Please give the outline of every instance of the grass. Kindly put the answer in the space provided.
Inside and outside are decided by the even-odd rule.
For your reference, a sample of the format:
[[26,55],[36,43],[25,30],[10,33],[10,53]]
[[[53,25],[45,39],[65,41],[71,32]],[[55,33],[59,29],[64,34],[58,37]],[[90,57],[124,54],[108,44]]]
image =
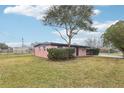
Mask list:
[[78,58],[74,60],[62,61],[60,62],[56,61],[56,62],[48,60],[49,59],[39,58],[29,55],[0,55],[0,87],[15,88],[20,88],[24,87],[33,88],[31,87],[39,88],[48,87],[52,88],[59,87],[103,87],[124,87],[124,59],[105,58],[101,57],[90,57]]

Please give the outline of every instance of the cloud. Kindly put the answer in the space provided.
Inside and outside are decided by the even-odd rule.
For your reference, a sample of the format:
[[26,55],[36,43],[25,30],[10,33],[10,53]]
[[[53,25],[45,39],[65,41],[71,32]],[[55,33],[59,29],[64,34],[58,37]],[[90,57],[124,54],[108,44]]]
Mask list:
[[85,45],[85,40],[89,38],[100,38],[103,33],[104,32],[80,32],[79,34],[75,36],[72,40],[72,43],[77,43],[78,44]]
[[93,27],[97,28],[97,31],[104,31],[110,26],[113,24],[117,23],[119,20],[115,20],[113,21],[108,21],[102,22],[94,21],[93,26]]
[[[91,37],[94,38],[92,37],[100,38],[100,36],[104,33],[102,32],[90,32],[84,31],[80,31],[77,36],[76,34],[72,39],[72,43],[77,44],[85,45],[84,41],[89,38]],[[59,42],[59,40],[61,40],[62,40],[58,32],[54,31],[52,33],[56,35],[59,39],[58,40],[57,42]],[[66,38],[67,38],[65,31],[66,30],[62,30],[60,31],[62,35]],[[60,41],[61,43],[62,41]]]
[[[45,12],[50,6],[39,6],[23,5],[19,5],[17,6],[13,6],[5,8],[4,13],[7,14],[15,14],[28,16],[33,17],[38,20],[42,19],[43,16]],[[92,36],[96,36],[96,37],[101,35],[109,26],[116,23],[117,22],[119,21],[117,20],[113,20],[115,21],[108,21],[102,22],[94,21],[93,23],[93,27],[97,28],[97,31],[99,32],[87,32],[81,31],[78,35],[73,38],[73,43],[80,43],[87,38]],[[102,12],[100,10],[96,9],[94,11],[93,9],[94,15],[98,15]],[[66,35],[65,30],[62,30],[60,31],[62,35],[66,37]],[[52,33],[58,36],[59,36],[59,33],[54,31]]]
[[100,10],[96,9],[94,10],[93,11],[94,15],[98,15],[102,12]]
[[[115,21],[108,21],[102,22],[94,21],[93,26],[93,27],[97,28],[97,32],[91,32],[81,31],[77,34],[79,35],[77,35],[72,39],[72,43],[81,44],[81,45],[85,45],[84,42],[85,40],[91,37],[94,38],[92,37],[100,38],[101,36],[107,28],[113,24],[115,24],[115,23],[119,21],[117,20],[113,20]],[[60,31],[62,35],[66,37],[66,33],[65,30],[62,30]],[[56,35],[60,38],[62,38],[58,36],[60,36],[58,32],[54,31],[52,33]]]
[[42,19],[43,16],[45,11],[51,6],[38,6],[24,5],[19,5],[17,6],[13,6],[5,8],[4,11],[5,14],[15,14],[28,16],[36,18],[37,20]]
[[[112,21],[108,21],[102,22],[94,21],[93,23],[93,27],[97,28],[97,32],[102,32],[106,30],[107,28],[113,24],[117,23],[119,20],[116,20]],[[66,35],[66,31],[64,30],[62,30],[60,31],[62,35]],[[55,31],[54,31],[51,33],[58,35],[59,35],[59,33]],[[85,31],[80,31],[80,34],[83,32]]]
[[[45,11],[51,6],[46,5],[48,6],[31,5],[16,5],[18,6],[13,6],[5,8],[4,11],[5,14],[15,14],[28,16],[36,18],[37,20],[42,19],[43,16]],[[94,11],[93,9],[94,15],[97,15],[101,13],[101,11],[97,9],[95,9]]]

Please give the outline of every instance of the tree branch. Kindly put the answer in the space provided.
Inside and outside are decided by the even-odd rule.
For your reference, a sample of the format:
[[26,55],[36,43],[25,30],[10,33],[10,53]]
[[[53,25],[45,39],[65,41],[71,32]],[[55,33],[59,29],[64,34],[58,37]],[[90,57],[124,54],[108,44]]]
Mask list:
[[65,25],[66,35],[69,36],[68,32],[68,28],[65,22]]
[[62,36],[61,32],[56,29],[55,29],[59,34],[63,40],[65,40],[67,44],[68,44],[68,43],[67,39]]
[[72,33],[72,37],[74,37],[74,35],[75,35],[81,30],[77,30],[77,31]]
[[[65,29],[65,27],[63,26],[59,26],[51,24],[47,24],[50,26],[54,26],[53,27]],[[47,25],[46,23],[45,25]]]

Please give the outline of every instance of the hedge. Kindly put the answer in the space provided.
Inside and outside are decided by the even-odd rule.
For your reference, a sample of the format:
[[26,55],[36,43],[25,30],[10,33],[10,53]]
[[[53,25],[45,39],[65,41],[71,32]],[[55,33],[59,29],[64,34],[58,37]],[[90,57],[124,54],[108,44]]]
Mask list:
[[87,49],[87,55],[98,55],[100,51],[100,49],[96,48],[92,48],[94,49]]
[[75,50],[74,48],[49,48],[51,49],[47,49],[48,53],[48,58],[52,60],[65,60],[69,59],[74,58],[74,54]]

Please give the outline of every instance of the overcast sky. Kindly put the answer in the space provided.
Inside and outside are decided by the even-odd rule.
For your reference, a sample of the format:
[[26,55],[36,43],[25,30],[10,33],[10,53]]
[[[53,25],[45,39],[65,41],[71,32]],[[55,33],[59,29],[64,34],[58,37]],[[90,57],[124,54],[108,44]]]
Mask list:
[[[60,37],[52,28],[53,27],[45,26],[43,25],[40,20],[44,14],[44,11],[48,9],[50,7],[48,6],[9,6],[1,5],[0,8],[0,42],[4,42],[11,46],[19,46],[21,43],[20,44],[22,36],[24,38],[25,44],[29,44],[32,42],[47,42],[45,41],[54,42],[60,42],[64,43],[64,42]],[[123,20],[124,18],[124,14],[123,9],[124,11],[124,6],[94,6],[94,13],[97,14],[92,17],[94,23],[93,26],[97,28],[97,32],[81,32],[76,36],[73,38],[72,42],[75,43],[82,44],[83,46],[83,41],[88,38],[91,37],[99,37],[105,30],[108,27],[112,24],[116,23],[119,20]],[[65,34],[63,29],[62,31],[61,29],[61,33]]]

